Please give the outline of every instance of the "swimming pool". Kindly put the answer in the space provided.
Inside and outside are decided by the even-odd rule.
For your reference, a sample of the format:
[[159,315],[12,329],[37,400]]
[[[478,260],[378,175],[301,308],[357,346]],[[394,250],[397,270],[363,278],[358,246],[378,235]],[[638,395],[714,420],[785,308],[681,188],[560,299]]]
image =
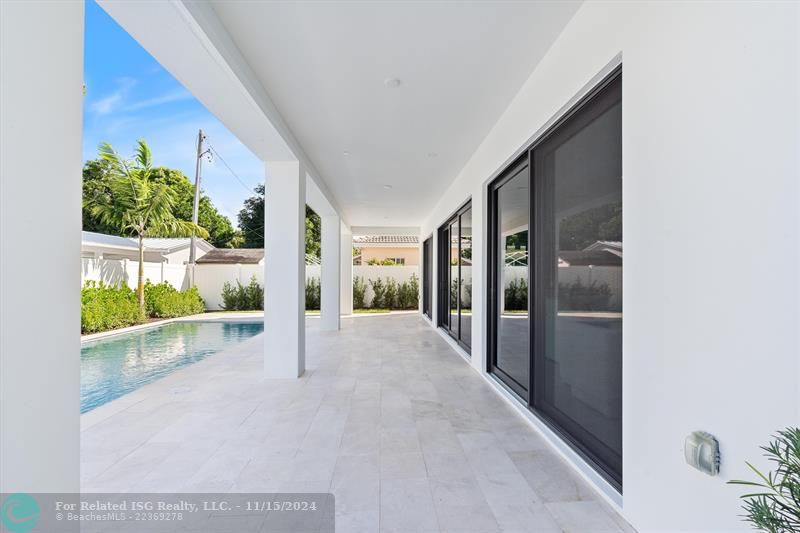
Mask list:
[[179,321],[81,343],[81,413],[87,412],[153,381],[161,378],[184,366],[197,362],[216,352],[263,332],[263,322],[189,322]]

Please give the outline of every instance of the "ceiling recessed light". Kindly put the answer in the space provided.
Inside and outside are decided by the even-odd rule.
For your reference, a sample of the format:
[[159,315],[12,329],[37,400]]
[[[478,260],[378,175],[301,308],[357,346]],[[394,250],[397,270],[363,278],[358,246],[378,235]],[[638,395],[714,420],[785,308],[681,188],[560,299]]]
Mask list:
[[427,157],[431,158],[435,158],[439,156],[438,155],[436,152],[429,152],[427,155]]
[[384,184],[383,187],[383,188],[388,190],[391,189],[392,189],[392,185],[388,184]]
[[344,155],[345,157],[350,155],[350,152],[348,151],[344,151],[343,153],[343,157]]
[[398,88],[402,85],[403,81],[398,78],[390,78],[384,81],[386,87],[391,88]]

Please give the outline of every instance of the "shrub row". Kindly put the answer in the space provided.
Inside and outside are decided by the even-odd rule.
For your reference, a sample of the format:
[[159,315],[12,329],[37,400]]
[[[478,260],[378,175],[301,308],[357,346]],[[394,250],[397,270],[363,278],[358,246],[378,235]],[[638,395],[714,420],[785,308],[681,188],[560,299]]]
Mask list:
[[126,285],[119,287],[109,286],[91,281],[87,281],[81,292],[81,333],[91,333],[124,327],[140,323],[146,319],[144,313],[139,309],[135,292]]
[[228,282],[224,283],[222,291],[223,309],[231,311],[259,310],[263,310],[264,296],[264,289],[257,281],[255,276],[252,276],[248,285],[244,286],[237,280],[235,286]]
[[148,318],[169,318],[201,313],[205,310],[205,305],[196,288],[192,288],[186,291],[179,291],[166,282],[158,284],[145,283],[145,311],[139,309],[135,291],[126,285],[117,287],[91,281],[87,281],[81,292],[81,332],[85,334],[120,328],[142,323]]
[[311,278],[306,280],[305,287],[305,310],[320,310],[321,306],[321,286],[318,278]]
[[[398,283],[392,278],[388,278],[385,282],[380,278],[365,281],[363,277],[354,279],[353,290],[353,304],[355,309],[371,308],[376,309],[385,309],[408,310],[418,308],[419,283],[417,275],[413,273],[410,280]],[[367,282],[372,289],[373,297],[368,307],[365,303]]]
[[205,305],[196,287],[192,287],[185,291],[179,291],[170,284],[166,282],[155,284],[149,282],[145,283],[145,309],[147,316],[155,318],[168,318],[184,316],[201,313],[205,311]]
[[508,311],[522,311],[528,309],[528,287],[527,280],[523,278],[512,280],[505,289],[504,294],[504,309]]
[[598,284],[596,280],[586,286],[579,276],[576,281],[572,283],[559,283],[558,292],[559,310],[566,311],[611,311],[610,304],[612,293],[608,283]]
[[[362,277],[358,277],[353,280],[353,304],[355,309],[373,308],[378,309],[416,309],[418,304],[419,282],[415,273],[408,282],[397,283],[393,278],[389,278],[384,282],[380,277],[376,280],[366,280]],[[264,289],[253,277],[248,285],[243,287],[237,280],[236,287],[227,282],[223,286],[222,297],[224,310],[263,310]],[[321,306],[321,286],[319,278],[313,277],[306,280],[305,287],[305,310],[319,310]],[[367,283],[371,287],[374,295],[371,303],[368,307],[365,302]]]
[[[595,281],[588,285],[584,284],[579,277],[574,283],[558,283],[558,311],[611,311],[610,304],[612,292],[607,283],[599,284]],[[528,302],[528,285],[524,278],[513,280],[505,287],[505,311],[518,311],[527,310]]]

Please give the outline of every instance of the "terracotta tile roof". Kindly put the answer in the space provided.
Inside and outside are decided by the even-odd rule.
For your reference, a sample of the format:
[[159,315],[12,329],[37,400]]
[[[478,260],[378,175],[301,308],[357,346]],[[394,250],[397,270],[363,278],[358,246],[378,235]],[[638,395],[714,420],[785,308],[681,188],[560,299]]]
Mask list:
[[371,235],[367,236],[354,236],[353,239],[354,244],[383,244],[387,245],[400,244],[408,245],[409,244],[417,245],[419,241],[417,235]]

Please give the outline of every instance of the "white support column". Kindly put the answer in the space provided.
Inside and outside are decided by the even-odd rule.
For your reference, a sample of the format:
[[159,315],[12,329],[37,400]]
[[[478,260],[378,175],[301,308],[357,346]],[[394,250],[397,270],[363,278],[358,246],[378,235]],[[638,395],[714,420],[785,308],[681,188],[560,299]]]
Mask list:
[[340,243],[341,225],[339,216],[335,215],[321,216],[321,330],[338,330],[340,326],[340,261],[341,248]]
[[[78,259],[81,242],[81,166],[84,2],[4,2],[0,1],[0,214],[0,426],[0,492],[75,492],[79,491],[80,365],[80,268]],[[42,253],[46,249],[46,260],[28,260]]]
[[341,225],[341,248],[340,287],[340,312],[344,315],[349,315],[353,313],[353,294],[352,296],[353,285],[352,232],[348,226],[343,223]]
[[264,317],[265,323],[264,368],[265,378],[296,378],[302,375],[305,369],[305,223],[306,182],[305,174],[300,164],[295,161],[266,163],[265,218],[265,236]]

